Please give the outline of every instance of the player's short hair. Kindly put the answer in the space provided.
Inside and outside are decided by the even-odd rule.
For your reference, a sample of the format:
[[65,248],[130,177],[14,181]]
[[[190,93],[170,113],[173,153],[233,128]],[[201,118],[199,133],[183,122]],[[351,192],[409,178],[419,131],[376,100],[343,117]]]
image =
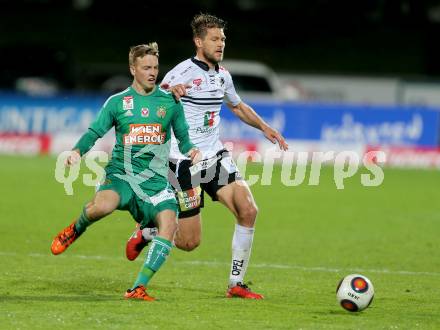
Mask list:
[[153,55],[158,57],[159,59],[159,50],[158,45],[156,42],[152,42],[147,44],[142,44],[135,46],[130,47],[129,56],[129,66],[134,65],[135,62],[137,57],[143,57],[146,55]]
[[195,16],[194,17],[191,23],[193,34],[194,38],[198,37],[203,39],[207,33],[207,29],[214,28],[226,29],[226,22],[223,20],[215,16],[208,14],[204,14],[202,13]]

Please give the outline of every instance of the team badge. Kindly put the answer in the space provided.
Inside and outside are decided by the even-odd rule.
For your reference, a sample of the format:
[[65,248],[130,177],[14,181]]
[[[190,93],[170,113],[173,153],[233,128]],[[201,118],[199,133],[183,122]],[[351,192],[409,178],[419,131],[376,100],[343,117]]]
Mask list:
[[142,108],[141,111],[141,116],[144,117],[148,117],[149,115],[149,109],[147,108]]
[[166,115],[166,108],[163,106],[159,106],[157,109],[157,113],[156,113],[159,118],[164,118]]
[[194,79],[192,83],[193,83],[193,89],[197,91],[200,91],[202,89],[201,85],[203,81],[201,78],[196,78],[198,79]]
[[198,87],[201,85],[202,81],[202,79],[200,78],[195,79],[193,80],[193,84],[197,86]]
[[133,110],[134,108],[134,103],[133,96],[125,96],[123,99],[123,110]]

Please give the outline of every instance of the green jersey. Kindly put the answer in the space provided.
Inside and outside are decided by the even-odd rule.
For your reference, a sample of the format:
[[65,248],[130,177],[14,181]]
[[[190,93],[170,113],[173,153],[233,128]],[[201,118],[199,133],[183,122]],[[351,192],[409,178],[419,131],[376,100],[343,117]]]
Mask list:
[[177,139],[180,151],[184,154],[188,153],[194,146],[189,139],[188,132],[188,125],[185,118],[183,108],[180,102],[176,103],[172,94],[157,87],[148,95],[142,95],[138,93],[131,87],[110,97],[104,104],[96,119],[74,147],[74,149],[79,149],[81,155],[90,150],[98,138],[100,138],[114,126],[117,140],[112,153],[112,158],[107,168],[107,172],[127,173],[138,174],[148,169],[152,171],[151,175],[157,175],[167,178],[168,174],[168,158],[170,150],[171,127]]

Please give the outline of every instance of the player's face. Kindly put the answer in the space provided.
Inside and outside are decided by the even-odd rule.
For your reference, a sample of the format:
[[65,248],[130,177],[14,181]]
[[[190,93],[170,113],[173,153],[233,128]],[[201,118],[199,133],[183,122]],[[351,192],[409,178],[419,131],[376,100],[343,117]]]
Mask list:
[[154,88],[158,74],[159,70],[158,56],[148,54],[142,57],[136,57],[134,65],[130,66],[130,70],[134,78],[136,84],[146,91],[152,90]]
[[217,28],[211,28],[207,30],[207,35],[202,39],[200,39],[200,45],[201,45],[200,49],[205,60],[215,65],[223,60],[223,56],[224,52],[226,38],[223,29]]

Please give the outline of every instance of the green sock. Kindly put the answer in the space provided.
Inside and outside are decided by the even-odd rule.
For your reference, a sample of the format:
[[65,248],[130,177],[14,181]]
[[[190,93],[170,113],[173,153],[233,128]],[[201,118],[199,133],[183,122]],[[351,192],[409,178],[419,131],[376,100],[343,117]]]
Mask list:
[[85,208],[84,208],[80,216],[76,222],[75,225],[75,230],[78,235],[81,235],[92,222],[89,220],[86,214]]
[[172,247],[172,243],[164,238],[156,236],[152,241],[152,243],[150,247],[145,261],[132,288],[133,289],[140,285],[146,286],[153,276],[159,269],[165,261],[169,254]]

